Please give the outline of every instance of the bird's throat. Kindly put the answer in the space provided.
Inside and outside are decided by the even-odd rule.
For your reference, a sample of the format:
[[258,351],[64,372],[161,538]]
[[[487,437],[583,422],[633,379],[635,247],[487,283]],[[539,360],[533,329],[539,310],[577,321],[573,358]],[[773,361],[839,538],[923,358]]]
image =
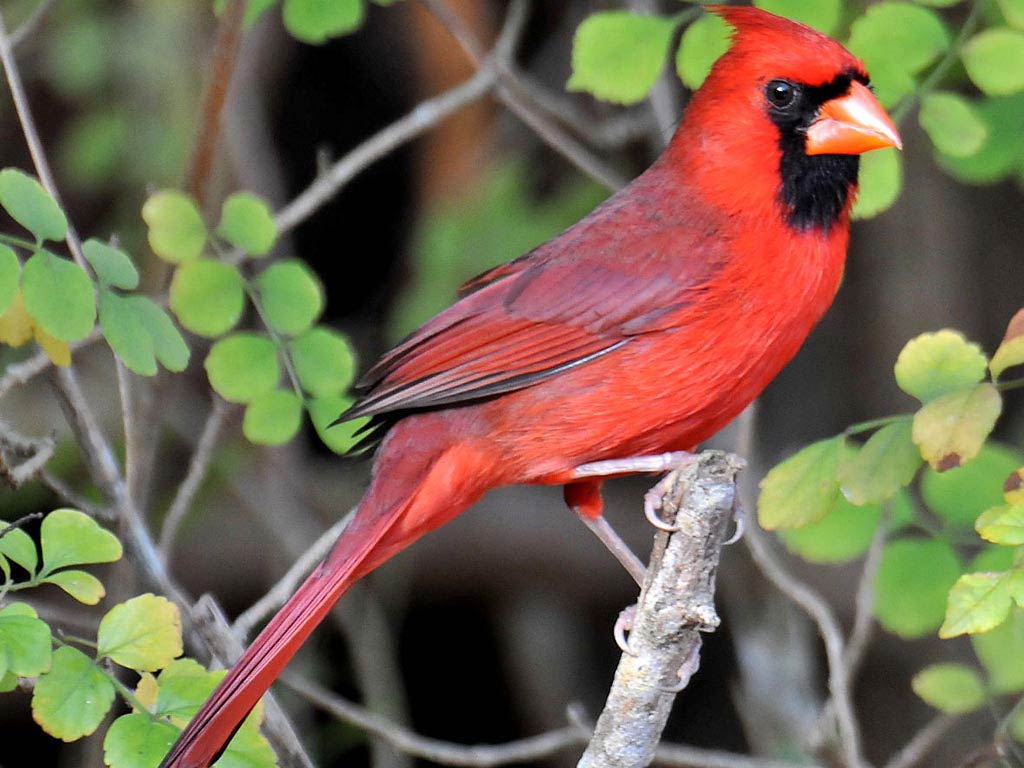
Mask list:
[[859,155],[825,155],[807,156],[804,147],[805,136],[798,133],[783,132],[780,138],[780,168],[781,184],[779,193],[786,212],[787,225],[802,231],[817,229],[827,232],[843,217],[857,183],[859,164]]

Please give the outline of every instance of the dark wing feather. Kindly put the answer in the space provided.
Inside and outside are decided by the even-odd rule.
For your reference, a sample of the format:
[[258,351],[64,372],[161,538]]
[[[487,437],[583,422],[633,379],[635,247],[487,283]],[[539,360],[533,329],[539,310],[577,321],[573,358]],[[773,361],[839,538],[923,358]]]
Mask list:
[[694,232],[706,231],[690,206],[680,205],[667,217],[663,198],[659,208],[642,204],[643,189],[634,189],[632,196],[617,195],[567,232],[523,257],[491,270],[465,285],[463,297],[386,354],[358,383],[364,394],[342,418],[398,414],[489,397],[532,385],[568,368],[585,364],[619,348],[638,335],[676,326],[692,289],[702,284],[720,265],[721,248],[714,239],[700,241]]

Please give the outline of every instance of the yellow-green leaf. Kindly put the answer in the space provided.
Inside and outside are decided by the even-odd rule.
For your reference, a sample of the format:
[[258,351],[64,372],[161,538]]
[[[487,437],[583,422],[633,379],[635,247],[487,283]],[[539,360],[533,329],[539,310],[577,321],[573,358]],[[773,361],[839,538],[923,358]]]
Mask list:
[[767,530],[782,528],[795,528],[821,519],[832,509],[839,494],[839,482],[837,471],[839,463],[851,450],[842,437],[836,437],[811,444],[773,468],[761,482],[758,504],[758,516],[760,524]]
[[142,209],[142,217],[148,226],[148,238],[150,246],[155,254],[166,261],[173,263],[180,263],[198,258],[202,253],[207,237],[206,228],[195,202],[184,193],[172,190],[162,190],[149,197]]
[[35,610],[26,603],[15,602],[0,608],[0,678],[9,673],[25,677],[36,677],[50,668],[52,643],[50,628],[46,623],[39,619]]
[[927,402],[941,395],[969,387],[983,379],[988,361],[979,346],[969,341],[959,332],[947,329],[932,333],[925,333],[908,342],[900,353],[894,367],[895,378],[901,389],[923,402]]
[[245,305],[244,285],[242,277],[236,267],[209,259],[195,259],[179,266],[175,272],[170,289],[170,306],[184,328],[202,336],[217,337],[227,332],[238,323]]
[[45,250],[39,250],[28,259],[21,274],[21,294],[25,309],[35,322],[53,336],[63,341],[72,341],[84,338],[93,328],[96,316],[95,297],[93,283],[82,268],[73,262],[59,257]]
[[1024,454],[1009,447],[992,441],[986,443],[977,457],[964,466],[941,473],[927,467],[923,473],[921,481],[921,496],[930,509],[947,523],[964,528],[973,527],[976,519],[984,510],[1008,501],[1003,498],[1003,484],[1006,477],[1016,468],[1024,464]]
[[1015,546],[1024,544],[1024,506],[1010,505],[1002,505],[988,509],[979,516],[975,524],[975,528],[980,536],[987,541],[1007,546]]
[[795,529],[779,530],[778,536],[789,550],[809,562],[826,564],[847,562],[861,556],[870,546],[882,516],[882,507],[876,503],[856,507],[839,494],[832,510],[820,520]]
[[675,60],[677,74],[685,85],[692,90],[699,88],[709,74],[714,63],[729,48],[730,28],[718,15],[709,13],[702,16],[688,26],[682,36]]
[[988,673],[989,687],[995,695],[1024,691],[1024,610],[1016,606],[1011,611],[1006,621],[988,632],[971,635],[971,642],[976,655]]
[[114,699],[115,692],[112,682],[89,658],[75,648],[63,646],[53,651],[51,670],[39,677],[34,688],[32,702],[33,717],[46,733],[67,742],[74,741],[95,731],[109,711]]
[[96,239],[88,239],[82,246],[85,257],[92,267],[101,283],[126,290],[133,290],[139,286],[139,274],[130,258],[124,251]]
[[289,346],[298,379],[303,388],[313,396],[324,396],[341,394],[350,386],[354,378],[356,369],[356,358],[353,348],[344,335],[332,329],[321,326],[316,326],[292,341]]
[[985,686],[977,673],[966,665],[954,663],[939,663],[925,668],[914,676],[911,684],[914,691],[919,697],[934,708],[951,715],[968,713],[976,710],[984,704],[986,696]]
[[861,162],[859,191],[851,215],[854,220],[870,219],[891,208],[900,195],[903,180],[902,167],[902,159],[899,152],[894,149],[883,149],[862,155]]
[[154,720],[147,714],[131,713],[118,717],[111,725],[104,738],[104,763],[111,768],[156,768],[167,753],[180,733],[179,729],[168,723]]
[[121,665],[135,670],[152,671],[163,668],[183,652],[180,613],[174,604],[165,598],[149,594],[143,594],[116,606],[101,619],[98,631],[98,656],[108,658]]
[[[19,528],[12,528],[0,538],[0,554],[5,556],[25,569],[30,575],[34,575],[38,562],[38,556],[35,542],[25,531]],[[0,526],[6,527],[7,523],[0,523]]]
[[911,481],[922,462],[921,454],[912,439],[912,421],[909,417],[882,428],[873,434],[862,447],[839,464],[838,475],[843,493],[850,502],[859,505],[881,502],[892,496]]
[[755,0],[754,5],[769,12],[795,20],[812,27],[828,35],[832,35],[835,31],[841,18],[843,5],[841,0],[816,0],[812,3],[805,0]]
[[298,260],[276,262],[259,275],[254,284],[260,297],[263,317],[270,328],[285,336],[293,336],[307,331],[320,315],[324,306],[324,292],[318,276],[304,263]]
[[13,249],[6,245],[0,243],[0,315],[4,314],[12,305],[18,293],[21,269],[20,261]]
[[919,119],[920,125],[927,132],[937,150],[954,157],[968,157],[977,153],[983,146],[988,134],[987,125],[978,113],[973,104],[961,95],[949,92],[932,92],[922,97]]
[[112,562],[118,560],[122,554],[122,547],[116,536],[102,527],[94,520],[80,511],[71,509],[58,509],[46,516],[41,525],[41,540],[43,572],[48,574],[61,568],[73,565]]
[[874,613],[884,628],[906,639],[921,637],[935,631],[940,625],[946,612],[947,596],[960,573],[960,565],[955,553],[948,543],[936,540],[899,539],[886,545],[883,551],[875,583]]
[[987,382],[971,388],[945,394],[927,403],[915,414],[913,424],[913,440],[919,447],[924,458],[938,471],[945,471],[962,465],[975,457],[991,432],[1001,411],[1002,399],[995,387]]
[[7,168],[0,172],[0,204],[5,208],[12,218],[29,231],[40,241],[47,240],[56,241],[63,240],[67,233],[67,220],[62,210],[53,198],[35,178],[17,169]]
[[105,590],[101,581],[90,573],[75,568],[58,572],[44,578],[40,581],[58,586],[77,601],[87,605],[95,605],[106,595]]
[[251,442],[266,445],[280,445],[289,441],[297,434],[302,422],[302,401],[290,390],[275,390],[262,395],[252,400],[247,406],[243,421],[243,433]]
[[362,22],[365,12],[363,0],[284,0],[282,17],[285,26],[292,35],[301,41],[313,44],[322,44],[332,37],[343,35],[357,29]]
[[1020,309],[1010,321],[1001,343],[990,361],[989,366],[993,379],[998,379],[1007,368],[1024,364],[1024,309]]
[[1011,608],[1011,597],[1007,573],[989,572],[963,574],[950,590],[945,619],[939,631],[939,637],[946,639],[963,634],[971,634],[989,631],[1005,621]]
[[264,200],[252,194],[241,192],[230,195],[222,206],[221,219],[217,229],[217,234],[235,246],[254,256],[262,256],[268,253],[273,246],[277,236],[277,230],[272,213]]
[[208,354],[204,364],[210,383],[217,393],[230,402],[247,403],[274,390],[280,378],[280,368],[276,346],[272,340],[262,335],[249,332],[239,332],[226,337],[215,343]]
[[1007,28],[989,28],[970,39],[964,46],[961,52],[961,57],[968,74],[978,88],[989,95],[998,96],[1012,95],[1024,90],[1024,33]]

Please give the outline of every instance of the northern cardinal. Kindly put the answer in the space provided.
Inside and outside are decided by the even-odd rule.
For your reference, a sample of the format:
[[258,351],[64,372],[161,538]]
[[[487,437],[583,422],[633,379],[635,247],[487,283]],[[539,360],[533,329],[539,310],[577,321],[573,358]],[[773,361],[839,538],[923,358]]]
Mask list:
[[492,488],[519,483],[564,485],[568,504],[600,531],[602,476],[662,471],[739,414],[789,361],[834,299],[843,271],[861,152],[901,145],[897,130],[870,91],[864,66],[837,42],[805,26],[749,7],[713,7],[735,30],[733,43],[692,98],[670,146],[648,170],[558,237],[464,285],[462,297],[383,357],[363,378],[364,394],[344,417],[372,416],[371,431],[380,438],[371,486],[330,554],[264,629],[192,720],[161,765],[165,768],[205,767],[215,760],[236,729],[319,622],[351,584],[418,538],[460,514]]

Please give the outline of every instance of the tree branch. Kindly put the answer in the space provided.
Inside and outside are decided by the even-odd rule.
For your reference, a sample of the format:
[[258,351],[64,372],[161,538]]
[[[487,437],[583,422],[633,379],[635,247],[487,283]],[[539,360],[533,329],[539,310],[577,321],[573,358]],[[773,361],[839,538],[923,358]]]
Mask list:
[[940,714],[934,718],[920,730],[914,736],[909,742],[886,763],[885,768],[911,768],[925,758],[943,736],[962,720],[962,716]]
[[663,501],[663,509],[677,509],[675,524],[681,528],[673,534],[662,532],[657,536],[629,639],[630,653],[623,653],[604,709],[596,725],[595,734],[578,765],[582,768],[645,766],[650,764],[676,694],[699,666],[700,633],[714,630],[720,622],[714,607],[714,583],[721,549],[736,503],[735,477],[743,463],[733,456],[719,452],[705,452],[691,464],[674,472],[674,481]]

